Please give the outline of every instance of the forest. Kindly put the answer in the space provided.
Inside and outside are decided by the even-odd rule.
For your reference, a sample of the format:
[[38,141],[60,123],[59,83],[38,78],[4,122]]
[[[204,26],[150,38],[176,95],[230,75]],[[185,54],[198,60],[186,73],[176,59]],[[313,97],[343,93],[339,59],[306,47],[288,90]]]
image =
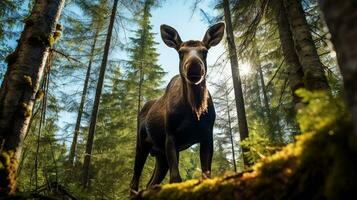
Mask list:
[[0,199],[64,199],[68,200],[115,199],[210,199],[286,200],[314,199],[323,200],[357,199],[357,66],[357,0],[180,0],[0,0]]

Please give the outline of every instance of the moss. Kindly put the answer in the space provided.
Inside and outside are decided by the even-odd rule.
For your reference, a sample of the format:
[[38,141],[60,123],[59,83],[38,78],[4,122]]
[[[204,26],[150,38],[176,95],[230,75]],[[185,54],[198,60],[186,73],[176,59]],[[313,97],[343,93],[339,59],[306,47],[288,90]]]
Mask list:
[[23,78],[25,82],[25,83],[27,86],[32,87],[32,78],[30,76],[26,75],[24,75]]
[[306,104],[299,112],[298,117],[298,121],[303,134],[297,137],[295,142],[286,146],[280,151],[270,156],[267,156],[252,167],[251,171],[204,180],[192,180],[181,183],[159,186],[152,190],[142,191],[133,199],[247,199],[251,200],[282,199],[357,199],[356,183],[357,175],[357,153],[354,149],[355,144],[351,146],[352,134],[352,127],[342,99],[332,97],[322,92],[316,92],[312,93],[301,89],[298,93]]
[[55,39],[52,34],[51,34],[48,39],[48,41],[47,41],[50,47],[54,47],[53,46],[55,42]]
[[54,47],[53,46],[59,39],[61,35],[61,31],[57,30],[55,32],[49,36],[48,41],[50,47]]
[[18,163],[16,160],[12,151],[2,151],[0,155],[0,196],[3,194],[14,194],[16,190],[16,171]]
[[32,110],[29,105],[25,104],[27,103],[22,103],[21,106],[21,110],[24,117],[28,117],[31,116],[32,112]]
[[37,92],[35,97],[36,101],[40,101],[43,97],[44,95],[44,91],[42,90],[38,90],[38,92]]

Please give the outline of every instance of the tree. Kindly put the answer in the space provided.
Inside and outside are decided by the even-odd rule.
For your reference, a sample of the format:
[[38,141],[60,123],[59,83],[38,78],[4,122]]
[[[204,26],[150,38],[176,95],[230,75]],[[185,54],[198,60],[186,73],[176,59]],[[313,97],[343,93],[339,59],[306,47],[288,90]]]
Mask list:
[[293,102],[295,106],[295,110],[299,108],[300,99],[295,93],[296,90],[304,87],[303,76],[304,76],[303,72],[303,68],[301,65],[298,57],[295,50],[294,43],[290,27],[289,21],[288,21],[285,9],[284,10],[283,5],[281,2],[279,9],[275,11],[276,19],[278,26],[279,36],[281,47],[287,66],[287,70],[289,81],[290,89],[292,93],[293,98]]
[[[235,98],[237,110],[239,129],[240,139],[243,140],[249,136],[248,129],[247,121],[245,111],[243,95],[242,88],[241,80],[239,72],[237,52],[235,43],[234,39],[233,28],[231,20],[231,14],[229,2],[228,0],[223,0],[224,16],[225,21],[226,25],[226,31],[229,54],[229,58],[231,63],[232,76],[234,88]],[[248,151],[247,149],[243,149],[243,159],[244,165],[249,165],[248,160],[245,156],[244,153]]]
[[357,48],[356,50],[357,42],[357,28],[356,23],[357,9],[357,5],[356,1],[351,0],[347,0],[339,2],[328,0],[323,1],[319,0],[320,4],[322,10],[328,27],[331,34],[331,40],[333,44],[337,54],[337,58],[338,62],[343,78],[344,85],[345,89],[345,94],[349,108],[352,119],[352,123],[354,127],[354,134],[357,138],[357,85],[356,81],[357,73]]
[[218,130],[215,131],[215,135],[216,145],[218,146],[217,151],[218,155],[215,157],[221,161],[217,161],[222,163],[222,165],[219,165],[219,172],[223,172],[225,170],[229,170],[228,166],[223,166],[228,162],[227,155],[227,150],[223,150],[227,145],[227,149],[230,149],[230,153],[232,158],[233,170],[235,172],[237,172],[237,161],[236,156],[234,135],[233,134],[236,129],[233,123],[235,119],[236,120],[234,116],[231,115],[234,110],[231,106],[232,103],[230,97],[230,93],[233,89],[227,87],[227,84],[224,80],[222,83],[214,84],[217,88],[217,90],[214,96],[216,97],[214,102],[216,106],[217,113],[218,113],[215,125]]
[[303,69],[304,76],[305,88],[312,90],[329,90],[329,85],[326,77],[324,71],[324,67],[320,60],[313,40],[311,34],[310,29],[306,20],[304,11],[301,4],[301,0],[283,0],[286,15],[288,19],[295,46],[295,49]]
[[254,46],[255,51],[253,49],[251,61],[253,64],[257,74],[260,83],[260,88],[258,88],[258,94],[256,95],[260,96],[260,89],[261,88],[263,99],[264,111],[265,115],[264,116],[266,122],[267,120],[267,133],[271,140],[275,140],[276,138],[275,129],[274,131],[273,113],[271,112],[269,100],[266,85],[264,80],[264,76],[259,55],[260,55],[260,53],[258,49],[258,47]]
[[154,33],[152,33],[152,27],[150,24],[150,18],[151,16],[150,11],[153,6],[155,6],[155,1],[151,0],[146,0],[142,9],[138,14],[138,24],[139,28],[135,32],[135,37],[130,37],[131,45],[128,49],[129,57],[130,55],[127,70],[127,76],[128,80],[133,80],[127,82],[127,88],[128,94],[136,95],[137,103],[137,113],[139,113],[143,102],[152,99],[157,98],[161,91],[158,89],[162,83],[162,80],[165,73],[162,68],[162,67],[157,64],[159,54],[156,51],[155,45],[157,45],[154,39]]
[[93,60],[96,44],[98,37],[99,30],[97,29],[96,29],[93,41],[93,45],[92,45],[89,57],[89,61],[84,82],[83,87],[80,104],[78,110],[78,112],[75,127],[73,136],[73,140],[71,146],[69,157],[69,162],[72,166],[73,164],[76,150],[77,146],[78,133],[79,133],[80,126],[83,113],[85,101],[87,93],[90,75]]
[[55,0],[51,1],[43,0],[35,1],[31,14],[26,20],[26,24],[19,41],[16,49],[8,58],[8,69],[1,87],[0,94],[0,141],[2,141],[1,151],[0,184],[0,193],[4,195],[14,194],[16,187],[16,173],[22,150],[23,139],[29,127],[29,123],[36,96],[43,73],[47,58],[55,40],[57,39],[60,27],[57,23],[65,0]]
[[104,79],[108,58],[110,45],[115,18],[118,2],[118,0],[114,0],[114,1],[110,18],[110,23],[108,29],[105,45],[104,50],[103,57],[100,69],[99,79],[97,85],[95,96],[92,113],[91,114],[91,118],[87,141],[85,154],[83,166],[83,178],[82,183],[84,188],[87,188],[89,183],[89,177],[90,163],[92,152],[94,137],[99,106],[103,85]]

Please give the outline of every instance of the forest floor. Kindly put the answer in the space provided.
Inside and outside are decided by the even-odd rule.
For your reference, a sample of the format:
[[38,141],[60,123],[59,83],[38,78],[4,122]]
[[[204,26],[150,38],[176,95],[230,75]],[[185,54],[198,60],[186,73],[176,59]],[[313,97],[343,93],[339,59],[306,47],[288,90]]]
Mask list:
[[356,142],[355,138],[352,134],[352,127],[348,116],[342,101],[317,93],[311,93],[304,91],[300,93],[306,104],[298,113],[298,120],[302,134],[296,137],[296,141],[288,145],[278,152],[261,160],[248,171],[236,174],[229,174],[211,179],[199,180],[190,180],[181,183],[162,185],[149,190],[142,190],[134,199],[227,199],[244,199],[255,200],[278,199],[294,199],[298,200],[305,199],[357,199],[357,155]]

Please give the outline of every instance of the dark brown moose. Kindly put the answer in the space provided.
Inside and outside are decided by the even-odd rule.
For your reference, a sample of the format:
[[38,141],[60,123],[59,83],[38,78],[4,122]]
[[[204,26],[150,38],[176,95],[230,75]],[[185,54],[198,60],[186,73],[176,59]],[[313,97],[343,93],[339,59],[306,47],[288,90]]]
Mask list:
[[160,184],[166,175],[168,170],[170,170],[170,183],[181,182],[178,165],[179,156],[179,152],[186,149],[196,143],[200,143],[200,158],[203,177],[210,177],[213,151],[213,127],[215,119],[215,111],[212,99],[207,89],[206,84],[207,67],[206,60],[207,54],[210,47],[217,45],[222,39],[224,32],[224,23],[217,23],[208,29],[202,41],[190,40],[183,43],[176,29],[166,25],[161,25],[161,37],[166,45],[173,48],[178,52],[179,58],[179,70],[180,74],[173,77],[167,87],[163,96],[155,100],[150,101],[145,104],[139,114],[138,119],[138,127],[137,136],[136,153],[133,178],[130,185],[132,194],[137,193],[139,186],[139,180],[146,160],[149,153],[156,158],[155,168],[152,176],[146,187],[150,187],[156,184]]

